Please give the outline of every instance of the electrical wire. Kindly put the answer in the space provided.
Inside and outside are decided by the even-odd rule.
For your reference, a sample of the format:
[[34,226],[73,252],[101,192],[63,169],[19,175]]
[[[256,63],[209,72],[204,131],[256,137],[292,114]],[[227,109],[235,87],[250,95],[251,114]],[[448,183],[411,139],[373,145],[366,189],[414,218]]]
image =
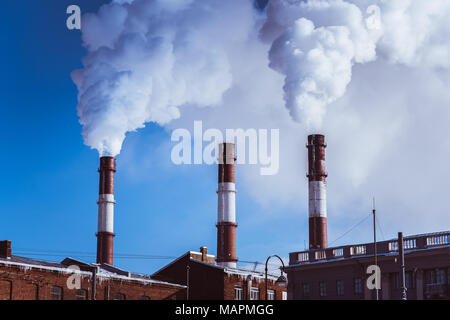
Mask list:
[[341,239],[345,236],[352,231],[366,220],[373,214],[371,213],[368,215],[352,227],[347,231],[345,232],[339,237],[333,241],[329,244],[330,246],[337,241]]
[[376,219],[376,223],[379,228],[380,231],[382,236],[383,242],[385,239],[385,237],[383,231],[381,227],[381,223],[379,222],[378,217],[374,218]]

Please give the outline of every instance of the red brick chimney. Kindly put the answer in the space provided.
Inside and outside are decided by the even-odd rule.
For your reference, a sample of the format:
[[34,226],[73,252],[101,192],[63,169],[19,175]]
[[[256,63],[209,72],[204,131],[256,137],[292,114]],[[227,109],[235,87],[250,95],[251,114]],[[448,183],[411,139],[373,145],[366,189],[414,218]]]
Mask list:
[[100,175],[99,182],[98,218],[97,246],[97,263],[106,263],[113,266],[113,239],[115,235],[113,226],[114,224],[114,207],[115,203],[114,196],[114,176],[116,169],[115,158],[113,157],[105,156],[100,158],[100,167],[98,171]]
[[327,248],[327,219],[326,196],[326,178],[327,176],[325,162],[325,147],[326,149],[325,138],[323,135],[316,134],[308,136],[308,172],[307,176],[309,179],[309,249],[320,249]]
[[217,257],[216,261],[220,265],[233,268],[236,268],[236,263],[238,260],[236,256],[236,229],[237,227],[235,213],[235,196],[236,192],[235,183],[235,163],[236,159],[235,154],[235,145],[232,143],[219,143],[218,188],[217,192],[218,196],[217,248]]
[[0,241],[0,258],[12,259],[11,258],[11,241],[9,240],[3,240],[5,241]]

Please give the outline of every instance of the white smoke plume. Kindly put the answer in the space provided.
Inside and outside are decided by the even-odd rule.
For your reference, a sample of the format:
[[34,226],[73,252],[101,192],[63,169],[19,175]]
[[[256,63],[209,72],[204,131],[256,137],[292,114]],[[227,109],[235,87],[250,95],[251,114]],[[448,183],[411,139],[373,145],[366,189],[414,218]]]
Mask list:
[[[89,55],[83,60],[84,69],[73,71],[72,77],[78,88],[78,113],[83,129],[83,136],[86,144],[98,150],[101,155],[117,155],[120,151],[126,133],[144,127],[146,122],[154,122],[163,125],[180,116],[180,108],[187,105],[206,106],[214,106],[221,102],[223,93],[231,86],[232,76],[226,50],[247,36],[245,31],[253,22],[253,9],[250,2],[234,0],[230,1],[144,0],[127,1],[118,1],[102,6],[97,14],[87,14],[83,16],[82,38]],[[234,20],[233,28],[225,36],[221,28],[225,19]]]
[[[284,94],[286,106],[295,120],[303,122],[307,127],[316,130],[320,128],[328,105],[343,96],[352,77],[352,68],[355,63],[363,64],[375,60],[377,51],[391,62],[412,65],[426,64],[433,67],[448,67],[450,54],[448,41],[443,38],[449,35],[446,20],[449,15],[450,2],[443,0],[422,1],[408,0],[371,1],[363,0],[346,1],[342,0],[271,0],[268,9],[268,19],[262,30],[262,38],[270,41],[274,39],[270,52],[270,66],[285,75]],[[441,31],[442,25],[447,27]]]
[[[233,78],[240,70],[231,70],[232,47],[247,42],[248,32],[259,32],[255,27],[258,23],[251,1],[145,0],[117,0],[101,7],[97,14],[88,14],[83,17],[83,40],[89,55],[83,60],[84,68],[73,72],[73,79],[79,90],[78,114],[83,128],[83,136],[86,144],[98,150],[100,154],[117,155],[120,151],[126,133],[144,127],[148,121],[164,125],[180,117],[180,108],[187,105],[214,106],[222,102],[223,94],[233,86]],[[320,129],[328,106],[343,96],[352,78],[352,69],[355,64],[363,64],[376,60],[378,54],[390,62],[415,66],[424,64],[433,67],[448,68],[450,64],[448,38],[450,33],[447,21],[450,4],[447,0],[418,1],[412,0],[351,0],[271,0],[268,5],[266,21],[260,31],[261,39],[270,45],[268,65],[285,76],[284,87],[284,100],[293,119],[302,123],[310,130]]]

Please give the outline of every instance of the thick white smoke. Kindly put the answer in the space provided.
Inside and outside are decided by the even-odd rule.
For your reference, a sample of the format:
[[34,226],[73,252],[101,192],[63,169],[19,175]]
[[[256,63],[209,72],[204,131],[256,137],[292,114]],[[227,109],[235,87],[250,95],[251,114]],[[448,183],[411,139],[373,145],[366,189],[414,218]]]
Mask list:
[[445,0],[420,1],[414,0],[355,0],[351,1],[337,0],[271,0],[268,7],[268,18],[261,31],[262,39],[273,43],[269,53],[271,67],[285,75],[284,94],[286,106],[295,120],[302,122],[309,128],[316,130],[320,128],[325,115],[327,106],[343,96],[352,77],[352,68],[355,63],[363,64],[377,59],[376,52],[393,63],[400,63],[414,66],[425,64],[432,67],[449,67],[450,47],[448,42],[449,24],[446,20],[449,16],[450,2]]
[[[170,128],[192,128],[193,120],[203,120],[204,128],[280,128],[280,170],[278,175],[261,177],[257,166],[239,167],[240,199],[250,194],[259,202],[268,203],[270,212],[281,212],[281,208],[295,206],[296,212],[304,209],[307,201],[305,133],[322,125],[320,132],[327,136],[328,195],[330,240],[344,231],[370,208],[372,196],[376,196],[380,214],[394,228],[403,225],[405,233],[431,231],[448,227],[448,214],[445,210],[448,187],[446,181],[450,174],[450,132],[448,128],[450,97],[448,86],[450,79],[450,2],[446,0],[270,0],[266,14],[257,14],[250,0],[159,0],[122,0],[105,6],[97,13],[83,16],[83,40],[88,51],[83,70],[74,72],[73,77],[79,89],[79,112],[85,143],[102,153],[117,155],[127,132],[143,127],[146,122],[153,121]],[[140,145],[135,145],[136,152],[130,161],[135,166],[146,158]],[[166,153],[157,154],[167,166],[171,145],[167,140]],[[247,212],[249,219],[258,213]],[[135,170],[141,175],[146,170]],[[336,219],[339,214],[347,219]]]
[[[253,24],[253,9],[250,2],[236,0],[226,1],[214,0],[210,1],[164,0],[137,0],[133,1],[118,1],[102,6],[97,14],[86,14],[83,18],[82,38],[89,54],[83,61],[84,68],[73,72],[72,77],[78,88],[78,113],[83,129],[83,136],[86,144],[98,150],[101,155],[117,155],[120,151],[126,133],[144,127],[146,122],[154,122],[163,125],[180,116],[180,108],[187,105],[206,106],[214,106],[221,102],[223,93],[232,85],[232,77],[226,49],[246,38],[246,29]],[[226,19],[235,23],[225,35],[221,29]]]

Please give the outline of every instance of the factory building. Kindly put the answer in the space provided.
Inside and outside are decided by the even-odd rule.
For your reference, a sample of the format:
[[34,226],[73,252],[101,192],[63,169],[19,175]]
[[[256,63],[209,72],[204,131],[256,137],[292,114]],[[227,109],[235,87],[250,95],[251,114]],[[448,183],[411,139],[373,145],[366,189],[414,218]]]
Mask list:
[[[151,278],[180,284],[188,287],[188,296],[189,300],[266,300],[265,279],[265,273],[263,272],[224,266],[220,264],[215,264],[215,256],[207,254],[207,247],[201,247],[200,252],[189,251],[153,274]],[[269,274],[267,284],[267,300],[287,300],[286,288],[282,286],[277,282],[279,275]]]
[[[138,300],[179,300],[185,299],[186,287],[181,285],[154,280],[148,276],[129,272],[107,264],[100,264],[86,263],[75,259],[67,258],[60,262],[53,262],[43,261],[12,255],[11,241],[0,241],[0,300]],[[77,276],[79,280],[79,287],[77,283]]]
[[236,160],[235,145],[231,143],[221,143],[219,147],[218,168],[218,186],[217,193],[218,197],[217,218],[217,258],[212,255],[207,254],[207,247],[201,247],[200,252],[189,251],[152,275],[152,278],[188,286],[188,298],[194,300],[267,300],[287,300],[286,287],[279,281],[279,276],[268,274],[267,285],[267,298],[265,287],[266,283],[265,272],[260,272],[237,268],[236,239],[237,232],[235,198],[236,194],[235,179],[235,166]]
[[[401,298],[401,287],[400,260],[397,239],[372,243],[358,244],[329,248],[327,244],[327,220],[326,197],[325,140],[323,135],[309,135],[308,144],[309,216],[309,250],[290,253],[289,258],[289,266],[285,267],[288,277],[288,300],[321,299],[368,300],[377,298],[385,300],[395,300]],[[405,257],[405,282],[407,289],[407,299],[415,300],[430,299],[450,299],[450,232],[435,233],[409,236],[403,238]],[[367,282],[372,274],[368,266],[375,265],[375,247],[377,255],[377,264],[381,273],[380,290],[369,289]]]

